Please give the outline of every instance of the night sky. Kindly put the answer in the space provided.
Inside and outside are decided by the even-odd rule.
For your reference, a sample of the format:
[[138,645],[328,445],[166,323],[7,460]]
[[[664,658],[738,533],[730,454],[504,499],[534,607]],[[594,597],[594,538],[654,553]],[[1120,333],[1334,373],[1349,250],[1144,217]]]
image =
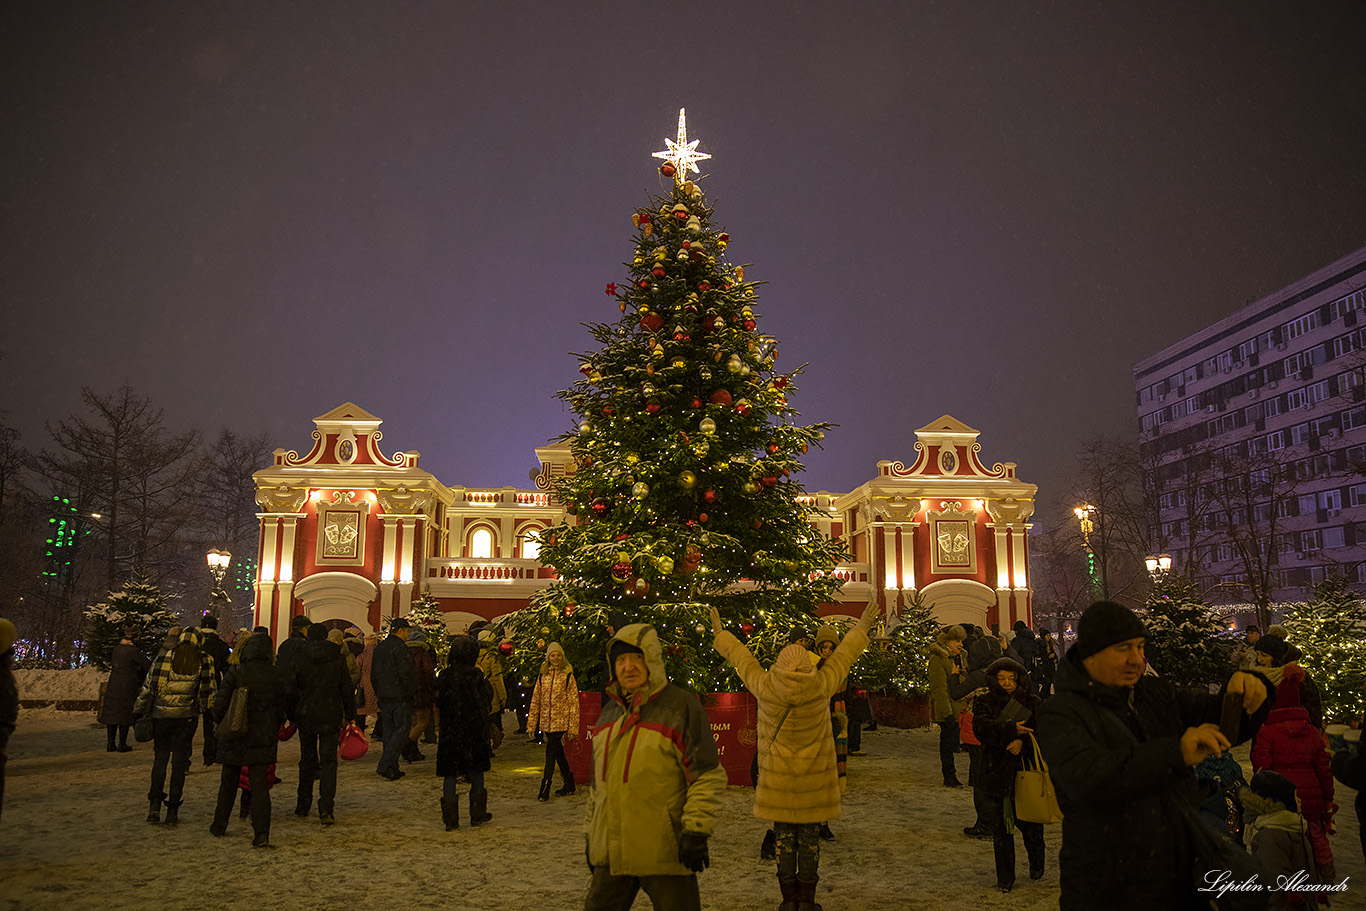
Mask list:
[[1356,2],[417,3],[71,3],[7,3],[0,19],[0,414],[33,450],[49,443],[43,423],[78,411],[82,384],[107,393],[126,381],[165,407],[169,425],[267,433],[273,446],[307,450],[313,418],[350,399],[383,419],[385,451],[420,449],[424,466],[448,484],[526,486],[536,447],[578,423],[552,394],[578,378],[575,353],[594,347],[582,323],[619,317],[603,286],[626,276],[634,209],[661,185],[654,158],[686,106],[690,136],[713,155],[703,184],[732,240],[726,255],[760,281],[760,328],[780,340],[779,370],[810,362],[793,402],[806,420],[840,424],[808,459],[807,488],[846,491],[873,476],[878,459],[913,460],[914,429],[947,412],[981,430],[985,461],[1013,460],[1045,501],[1058,496],[1082,438],[1133,429],[1132,363],[1366,243],[1366,5]]

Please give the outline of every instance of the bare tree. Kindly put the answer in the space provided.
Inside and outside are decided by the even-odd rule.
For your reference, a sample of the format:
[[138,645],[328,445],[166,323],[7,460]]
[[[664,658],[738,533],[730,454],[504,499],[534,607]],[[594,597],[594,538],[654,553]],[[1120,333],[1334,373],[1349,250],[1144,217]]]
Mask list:
[[234,622],[243,622],[249,614],[253,599],[251,581],[254,577],[259,531],[253,474],[270,463],[271,450],[265,435],[244,437],[224,428],[207,453],[205,469],[199,484],[201,532],[205,551],[209,546],[228,550],[234,555],[223,587],[229,598]]
[[56,492],[71,499],[83,518],[98,514],[97,522],[103,531],[106,562],[105,587],[113,591],[136,571],[158,584],[177,569],[177,535],[194,517],[191,482],[200,469],[197,430],[173,436],[164,428],[161,410],[126,385],[110,395],[99,395],[86,386],[81,392],[90,416],[75,415],[47,427],[58,449],[41,451],[32,464]]

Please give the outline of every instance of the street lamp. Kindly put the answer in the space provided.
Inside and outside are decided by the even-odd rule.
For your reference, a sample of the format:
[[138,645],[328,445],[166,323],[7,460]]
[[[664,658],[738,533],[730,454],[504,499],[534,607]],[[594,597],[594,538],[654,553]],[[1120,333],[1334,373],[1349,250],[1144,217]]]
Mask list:
[[1097,510],[1090,504],[1085,503],[1073,509],[1074,514],[1078,520],[1083,537],[1084,547],[1087,559],[1087,572],[1093,593],[1100,593],[1102,588],[1100,581],[1097,577],[1096,556],[1090,541],[1090,536],[1094,529],[1092,514]]
[[226,602],[230,600],[227,595],[222,589],[222,582],[228,568],[231,558],[230,552],[225,550],[220,552],[217,548],[211,548],[206,555],[207,564],[214,582],[211,598],[210,614],[218,619],[220,602]]
[[1170,555],[1165,553],[1157,556],[1149,556],[1145,558],[1145,563],[1148,571],[1152,579],[1155,583],[1159,582],[1169,573],[1172,563],[1172,559]]

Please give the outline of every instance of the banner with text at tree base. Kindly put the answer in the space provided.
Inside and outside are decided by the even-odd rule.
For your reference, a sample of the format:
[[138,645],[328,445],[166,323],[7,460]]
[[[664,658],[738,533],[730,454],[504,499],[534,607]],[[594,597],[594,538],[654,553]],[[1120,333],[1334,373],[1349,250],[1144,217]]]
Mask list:
[[812,508],[800,502],[801,455],[824,438],[827,422],[801,426],[789,401],[802,368],[778,373],[776,340],[758,330],[756,283],[723,256],[731,238],[713,222],[713,207],[696,181],[684,179],[702,155],[688,142],[681,111],[679,136],[660,171],[669,189],[630,215],[635,230],[629,282],[605,287],[620,315],[615,322],[586,324],[600,348],[578,355],[582,377],[557,395],[581,418],[577,429],[566,434],[576,467],[553,488],[569,518],[540,534],[540,559],[555,569],[559,581],[535,594],[527,608],[512,615],[508,624],[516,645],[514,664],[526,679],[535,677],[546,643],[558,640],[579,674],[581,690],[595,690],[603,664],[609,611],[656,626],[671,681],[700,694],[740,689],[739,681],[713,648],[707,606],[715,604],[728,628],[750,641],[761,661],[773,661],[795,625],[814,629],[816,607],[831,600],[841,583],[830,572],[847,555],[844,546],[811,528]]

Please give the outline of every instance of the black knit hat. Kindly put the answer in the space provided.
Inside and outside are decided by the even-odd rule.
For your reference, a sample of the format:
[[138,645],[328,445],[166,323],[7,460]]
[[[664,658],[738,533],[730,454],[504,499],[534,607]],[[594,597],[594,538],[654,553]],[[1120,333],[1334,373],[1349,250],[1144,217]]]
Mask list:
[[1264,770],[1255,773],[1249,784],[1251,790],[1260,797],[1280,804],[1293,812],[1298,812],[1298,805],[1296,799],[1296,788],[1293,782],[1279,773],[1269,770]]
[[609,658],[611,666],[612,677],[615,679],[615,663],[620,655],[631,653],[644,655],[643,650],[624,641],[619,639],[614,639],[609,646]]
[[1268,634],[1260,637],[1254,646],[1254,650],[1270,655],[1278,666],[1284,661],[1289,647],[1285,640],[1279,636],[1272,634]]
[[1079,659],[1085,659],[1117,643],[1140,637],[1146,638],[1148,634],[1142,622],[1132,611],[1120,604],[1109,601],[1098,601],[1091,604],[1082,615],[1077,627],[1078,635],[1074,648]]
[[312,625],[311,621],[306,615],[296,615],[291,621],[291,629],[295,631],[303,630]]

